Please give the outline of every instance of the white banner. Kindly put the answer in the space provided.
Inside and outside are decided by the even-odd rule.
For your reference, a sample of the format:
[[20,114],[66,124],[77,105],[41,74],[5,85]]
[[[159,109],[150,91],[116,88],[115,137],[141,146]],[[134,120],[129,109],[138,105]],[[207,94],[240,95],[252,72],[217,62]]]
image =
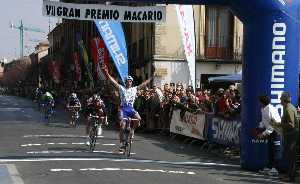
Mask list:
[[189,112],[185,112],[184,116],[181,119],[180,115],[180,111],[182,110],[174,110],[170,126],[170,132],[187,136],[199,139],[204,140],[204,135],[205,118],[205,114],[194,114]]
[[132,22],[164,22],[166,19],[166,10],[165,6],[149,6],[139,7],[119,6],[115,5],[93,4],[84,4],[64,3],[56,1],[52,1],[45,0],[43,3],[42,12],[44,16],[63,18],[67,19],[90,20],[105,20],[109,21]]
[[194,20],[193,9],[192,5],[175,5],[178,19],[181,32],[184,49],[189,68],[190,73],[191,83],[195,91],[195,66],[196,68],[195,61],[195,39]]

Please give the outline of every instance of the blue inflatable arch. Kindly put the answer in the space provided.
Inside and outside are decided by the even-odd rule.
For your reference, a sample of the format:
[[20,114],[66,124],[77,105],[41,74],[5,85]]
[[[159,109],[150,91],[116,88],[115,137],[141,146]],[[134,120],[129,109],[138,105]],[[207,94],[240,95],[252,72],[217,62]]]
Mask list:
[[265,166],[267,158],[267,148],[265,144],[259,144],[252,140],[251,129],[257,126],[260,119],[260,109],[258,101],[258,96],[266,94],[271,96],[271,103],[278,108],[281,108],[279,97],[283,91],[288,91],[292,96],[292,103],[296,106],[298,95],[298,74],[299,52],[299,34],[300,0],[150,0],[124,0],[127,2],[142,2],[178,4],[224,5],[229,7],[232,11],[244,24],[243,72],[243,90],[241,152],[241,166],[246,169],[253,170],[257,170]]

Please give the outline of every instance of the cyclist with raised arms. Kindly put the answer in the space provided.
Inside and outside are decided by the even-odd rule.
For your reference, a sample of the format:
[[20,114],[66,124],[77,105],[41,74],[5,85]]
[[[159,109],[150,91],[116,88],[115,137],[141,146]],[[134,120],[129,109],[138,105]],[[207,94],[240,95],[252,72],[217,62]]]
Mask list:
[[143,82],[141,85],[137,86],[133,86],[133,79],[131,76],[127,76],[126,79],[126,85],[124,86],[118,83],[108,72],[107,68],[104,65],[102,68],[107,78],[112,82],[114,86],[118,88],[120,95],[120,102],[121,100],[120,108],[119,121],[120,129],[119,133],[120,145],[120,151],[122,151],[124,146],[123,143],[123,133],[125,128],[126,122],[123,121],[123,118],[133,119],[137,119],[137,122],[133,121],[132,120],[133,124],[132,131],[131,135],[134,135],[134,131],[140,124],[141,117],[140,117],[139,113],[135,110],[133,106],[136,98],[137,96],[137,90],[138,90],[147,85],[151,80],[151,78]]

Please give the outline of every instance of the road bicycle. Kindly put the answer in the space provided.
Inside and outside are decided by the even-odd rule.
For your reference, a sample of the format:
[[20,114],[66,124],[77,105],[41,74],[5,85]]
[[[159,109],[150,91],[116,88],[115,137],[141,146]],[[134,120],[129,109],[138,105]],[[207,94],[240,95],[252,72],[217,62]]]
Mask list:
[[123,131],[123,153],[126,157],[130,157],[132,145],[133,133],[133,127],[132,122],[138,121],[138,119],[124,118],[123,119],[124,123],[125,121],[125,127]]
[[77,122],[79,118],[79,111],[81,107],[82,106],[69,106],[66,108],[70,111],[71,115],[71,119],[70,124],[71,126],[76,127]]
[[50,123],[54,112],[53,109],[53,104],[51,103],[47,104],[43,104],[44,110],[44,116],[47,124],[48,124]]
[[93,152],[95,148],[98,135],[99,131],[102,133],[102,125],[105,124],[107,125],[107,117],[105,116],[100,116],[90,115],[92,125],[89,132],[89,148],[91,152]]

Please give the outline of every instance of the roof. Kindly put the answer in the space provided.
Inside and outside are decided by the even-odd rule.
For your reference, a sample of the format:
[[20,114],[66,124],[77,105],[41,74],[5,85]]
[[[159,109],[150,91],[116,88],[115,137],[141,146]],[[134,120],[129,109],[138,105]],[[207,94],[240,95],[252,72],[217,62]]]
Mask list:
[[242,80],[242,74],[232,74],[234,75],[229,75],[214,77],[210,77],[208,78],[209,82],[241,82]]

